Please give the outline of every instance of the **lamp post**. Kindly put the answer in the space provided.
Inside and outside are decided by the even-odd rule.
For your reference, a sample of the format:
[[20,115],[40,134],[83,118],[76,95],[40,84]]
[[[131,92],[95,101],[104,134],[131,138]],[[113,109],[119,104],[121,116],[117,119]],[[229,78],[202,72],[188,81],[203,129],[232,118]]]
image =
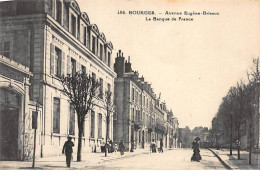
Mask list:
[[33,159],[32,168],[36,167],[35,166],[35,158],[36,144],[36,136],[37,124],[38,110],[39,106],[36,100],[36,106],[35,104],[36,108],[36,112],[33,112],[32,117],[32,129],[34,129],[34,142],[33,155]]

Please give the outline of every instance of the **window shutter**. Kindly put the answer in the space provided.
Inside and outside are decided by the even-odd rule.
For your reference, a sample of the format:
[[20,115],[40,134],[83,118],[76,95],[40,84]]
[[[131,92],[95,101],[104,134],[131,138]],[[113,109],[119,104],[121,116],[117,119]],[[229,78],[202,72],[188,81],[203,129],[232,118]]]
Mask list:
[[50,44],[50,74],[54,74],[54,64],[55,50],[55,46],[52,44]]
[[65,74],[65,52],[62,52],[61,65],[61,76],[64,76]]
[[76,61],[76,72],[82,71],[81,70],[81,64],[80,63]]
[[71,57],[69,56],[67,56],[67,74],[71,74]]

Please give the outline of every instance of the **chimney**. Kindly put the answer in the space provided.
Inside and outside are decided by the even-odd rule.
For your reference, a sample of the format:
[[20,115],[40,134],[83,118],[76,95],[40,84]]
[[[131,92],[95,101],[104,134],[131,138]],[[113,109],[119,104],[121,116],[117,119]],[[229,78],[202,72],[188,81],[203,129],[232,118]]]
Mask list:
[[117,77],[123,77],[125,73],[125,58],[123,56],[123,52],[122,54],[120,49],[117,54],[117,57],[115,59],[114,70],[117,74]]
[[126,60],[125,65],[125,72],[127,73],[132,72],[132,70],[130,60],[130,56],[128,56],[128,63]]
[[143,83],[144,81],[144,77],[143,76],[139,78],[139,81]]

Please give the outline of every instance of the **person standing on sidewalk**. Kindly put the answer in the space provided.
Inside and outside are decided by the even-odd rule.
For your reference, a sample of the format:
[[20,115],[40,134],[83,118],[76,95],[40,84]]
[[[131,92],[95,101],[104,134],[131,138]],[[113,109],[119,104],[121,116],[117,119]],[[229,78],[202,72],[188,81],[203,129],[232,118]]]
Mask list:
[[121,155],[125,155],[124,154],[125,147],[122,140],[120,140],[119,146],[119,150]]
[[103,137],[100,143],[101,153],[104,153],[105,151],[105,141]]
[[64,144],[62,151],[62,153],[63,155],[65,151],[66,159],[67,168],[68,167],[70,167],[73,150],[72,148],[74,145],[75,144],[71,141],[72,137],[68,137],[68,139]]
[[152,153],[156,153],[156,144],[154,140],[155,139],[153,139],[150,146],[150,152]]
[[163,142],[161,138],[160,141],[160,152],[163,153]]

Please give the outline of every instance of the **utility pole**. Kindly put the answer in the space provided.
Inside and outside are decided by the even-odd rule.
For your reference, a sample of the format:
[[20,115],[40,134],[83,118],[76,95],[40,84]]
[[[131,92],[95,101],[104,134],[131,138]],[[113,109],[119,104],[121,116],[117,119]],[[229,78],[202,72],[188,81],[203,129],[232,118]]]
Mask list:
[[33,155],[33,159],[32,168],[36,167],[35,166],[35,158],[36,144],[36,135],[37,125],[38,111],[39,106],[37,100],[36,103],[36,112],[33,113],[32,118],[32,129],[34,129],[34,142]]

